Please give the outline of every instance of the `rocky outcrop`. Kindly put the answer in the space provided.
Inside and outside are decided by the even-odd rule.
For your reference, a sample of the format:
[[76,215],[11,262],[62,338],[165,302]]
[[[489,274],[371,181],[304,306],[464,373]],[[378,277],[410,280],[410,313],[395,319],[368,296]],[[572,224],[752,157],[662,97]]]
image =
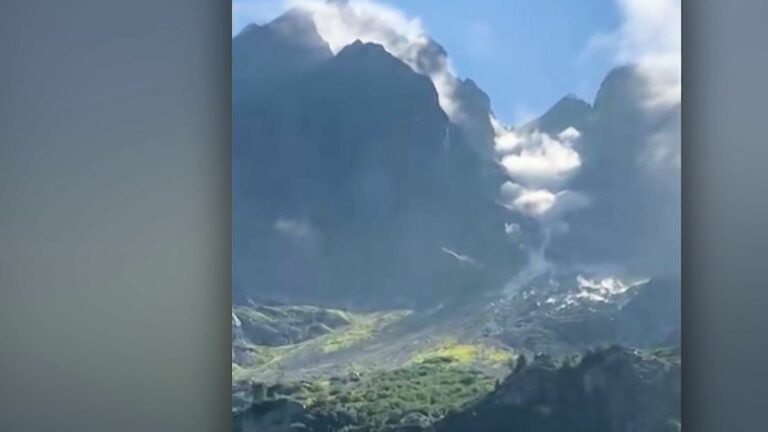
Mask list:
[[[493,132],[489,121],[490,101],[472,81],[459,81],[457,91],[466,106],[465,121],[456,125],[442,109],[434,83],[377,44],[356,41],[332,55],[317,34],[310,18],[294,10],[267,25],[247,28],[233,40],[233,220],[233,301],[239,305],[248,300],[319,304],[338,307],[408,307],[433,304],[436,298],[501,286],[525,260],[519,246],[502,235],[508,212],[495,203],[499,180],[492,175],[499,168],[481,155],[476,146],[492,150]],[[444,247],[478,262],[478,266],[467,266],[443,252]],[[422,63],[445,56],[437,44],[425,51]]]
[[588,353],[578,360],[560,362],[546,356],[539,356],[529,363],[522,361],[513,373],[493,392],[475,404],[456,414],[450,415],[435,425],[437,432],[457,432],[461,431],[488,432],[516,431],[525,432],[660,432],[680,430],[680,371],[679,352],[672,351],[651,353],[616,347]]

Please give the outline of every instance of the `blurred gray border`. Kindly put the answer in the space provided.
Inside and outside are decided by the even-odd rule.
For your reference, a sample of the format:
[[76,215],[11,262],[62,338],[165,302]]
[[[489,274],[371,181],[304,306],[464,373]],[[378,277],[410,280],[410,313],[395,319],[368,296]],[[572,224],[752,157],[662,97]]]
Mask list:
[[[227,0],[41,1],[0,1],[0,431],[229,431],[230,333],[229,81],[230,4]],[[691,431],[758,431],[768,420],[768,388],[765,370],[768,255],[765,250],[768,227],[766,115],[768,65],[767,34],[768,2],[762,1],[684,0],[684,425]]]
[[768,350],[768,251],[768,154],[766,105],[768,100],[768,1],[684,0],[683,5],[683,278],[683,425],[688,431],[763,431],[768,420],[768,368],[765,363]]
[[13,0],[0,2],[0,431],[184,431],[230,431],[230,84],[231,6],[228,0],[39,1]]

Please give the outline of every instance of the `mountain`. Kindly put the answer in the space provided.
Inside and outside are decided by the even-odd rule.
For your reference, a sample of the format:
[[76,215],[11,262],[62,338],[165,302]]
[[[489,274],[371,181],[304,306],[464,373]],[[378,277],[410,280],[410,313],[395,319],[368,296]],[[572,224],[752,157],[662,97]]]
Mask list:
[[[467,129],[450,121],[441,107],[432,80],[418,73],[377,44],[354,42],[332,56],[304,14],[294,10],[266,26],[249,27],[233,39],[233,64],[233,87],[237,93],[233,106],[233,272],[235,301],[243,302],[250,298],[270,302],[298,302],[355,307],[392,307],[430,304],[443,297],[482,290],[502,284],[524,261],[523,251],[503,235],[506,212],[495,203],[496,180],[488,173],[495,170],[467,142]],[[461,83],[471,112],[481,113],[489,109],[489,100],[470,80]]]
[[532,280],[513,293],[488,294],[472,299],[466,298],[426,310],[384,310],[357,312],[297,305],[269,306],[252,303],[233,307],[233,379],[237,384],[248,381],[273,382],[342,375],[361,370],[395,370],[432,356],[457,357],[463,364],[498,378],[508,374],[508,360],[520,354],[570,355],[598,346],[619,345],[647,349],[680,345],[680,309],[679,281],[659,279],[628,282],[613,278],[589,278],[577,273],[548,273]]
[[579,352],[594,346],[619,345],[641,348],[651,348],[673,345],[680,342],[673,337],[680,330],[680,280],[658,279],[629,282],[611,277],[601,278],[589,278],[578,273],[562,272],[550,272],[538,277],[515,292],[495,300],[487,310],[489,317],[488,332],[506,345],[536,352],[560,355],[571,352]]
[[[322,37],[311,10],[296,8],[265,25],[250,25],[233,39],[232,83],[233,247],[232,369],[234,430],[243,432],[324,431],[633,431],[648,432],[679,430],[680,363],[679,162],[674,164],[675,144],[679,145],[679,106],[650,107],[644,93],[648,78],[632,65],[611,70],[591,103],[567,95],[539,118],[517,128],[505,128],[493,120],[490,98],[474,81],[451,76],[445,49],[427,37],[411,39],[401,34],[380,44],[358,40],[333,49]],[[533,167],[532,177],[545,175],[558,155],[578,153],[576,168],[546,184],[525,184],[533,195],[558,198],[579,195],[585,204],[560,212],[529,214],[501,205],[500,186],[512,178],[495,146],[503,133],[514,134],[509,151]],[[331,2],[341,13],[352,14],[346,2]]]
[[242,30],[232,43],[233,112],[253,109],[271,92],[279,91],[284,83],[332,57],[332,53],[328,45],[319,35],[312,17],[309,13],[300,9],[292,9],[268,24],[264,25],[251,24]]
[[521,129],[527,131],[538,130],[552,135],[556,135],[570,127],[575,128],[580,131],[586,129],[590,120],[592,113],[592,108],[587,102],[570,95],[561,99],[552,107],[540,117],[522,126]]
[[580,136],[577,146],[581,159],[581,167],[567,185],[568,189],[582,193],[589,197],[590,205],[566,217],[568,229],[563,235],[555,236],[547,252],[549,258],[560,265],[610,266],[623,268],[625,273],[644,276],[680,278],[680,236],[681,228],[680,165],[656,158],[669,154],[679,153],[680,139],[680,104],[663,110],[648,108],[643,93],[646,84],[644,76],[633,65],[612,70],[602,83],[592,106],[572,98],[563,99],[544,115],[525,127],[538,127],[554,136],[569,126],[579,130]]

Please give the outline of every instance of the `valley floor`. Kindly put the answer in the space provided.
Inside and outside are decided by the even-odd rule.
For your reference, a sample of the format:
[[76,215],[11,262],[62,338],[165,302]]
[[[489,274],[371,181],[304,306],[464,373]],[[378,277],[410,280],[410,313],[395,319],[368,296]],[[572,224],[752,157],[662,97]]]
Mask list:
[[[581,356],[583,350],[556,334],[563,329],[548,324],[553,320],[575,321],[576,330],[602,312],[588,307],[581,316],[576,309],[562,315],[526,315],[524,302],[481,299],[474,303],[444,306],[422,311],[398,310],[355,312],[309,306],[270,306],[251,304],[233,307],[233,413],[236,432],[324,431],[491,430],[496,429],[455,429],[451,425],[472,422],[466,411],[482,408],[496,416],[493,406],[513,404],[511,422],[532,421],[547,423],[549,417],[537,418],[539,410],[555,409],[565,420],[572,407],[555,407],[560,398],[539,394],[544,389],[558,388],[565,394],[591,393],[586,396],[574,396],[574,404],[600,393],[617,391],[603,378],[619,367],[630,371],[617,378],[618,385],[629,379],[639,399],[654,391],[663,395],[677,391],[674,382],[679,371],[679,351],[619,349]],[[658,423],[675,425],[679,414],[665,409]],[[649,429],[636,429],[649,432],[659,430],[656,423]],[[619,413],[622,422],[636,421]],[[580,373],[585,375],[577,382],[571,375]],[[605,422],[598,410],[591,416]],[[532,377],[536,384],[523,384]],[[519,342],[514,349],[509,341]],[[557,430],[556,419],[550,426]]]

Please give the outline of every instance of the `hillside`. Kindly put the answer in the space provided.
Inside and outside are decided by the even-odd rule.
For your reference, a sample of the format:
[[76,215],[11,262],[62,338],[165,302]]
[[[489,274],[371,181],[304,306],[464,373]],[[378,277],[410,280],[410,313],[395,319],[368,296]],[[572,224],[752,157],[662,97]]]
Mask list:
[[680,401],[681,383],[679,350],[638,351],[616,347],[606,349],[588,352],[579,359],[567,358],[558,360],[545,356],[538,356],[527,364],[520,363],[514,372],[492,392],[464,410],[448,416],[434,426],[438,432],[521,430],[544,432],[568,431],[575,432],[585,431],[615,432],[628,431],[649,432],[680,431]]
[[235,432],[256,430],[274,432],[303,431],[323,432],[338,431],[426,431],[439,432],[516,430],[554,432],[566,431],[617,432],[630,430],[642,432],[680,431],[680,369],[679,350],[639,351],[612,347],[587,353],[581,357],[552,358],[543,354],[530,361],[520,358],[511,374],[503,382],[466,367],[449,358],[437,358],[388,372],[355,373],[325,380],[307,380],[270,386],[256,385],[249,389],[253,397],[252,404],[234,415]]

